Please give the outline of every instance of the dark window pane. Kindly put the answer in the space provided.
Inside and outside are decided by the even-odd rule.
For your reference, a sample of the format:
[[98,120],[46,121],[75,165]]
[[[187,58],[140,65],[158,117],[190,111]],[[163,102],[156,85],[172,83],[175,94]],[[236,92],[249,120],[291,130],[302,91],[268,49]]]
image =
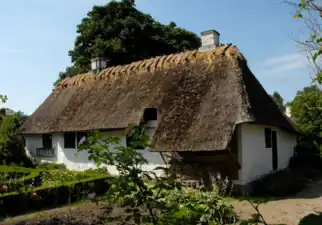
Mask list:
[[48,148],[48,149],[52,148],[52,135],[50,134],[43,134],[42,136],[42,140],[43,148]]
[[77,147],[75,145],[75,133],[71,133],[73,132],[69,133],[64,133],[64,147],[67,148],[73,148]]
[[272,146],[272,132],[270,128],[265,128],[265,147],[267,148],[271,148]]
[[157,109],[155,108],[147,108],[146,110],[145,108],[144,115],[144,121],[155,120],[157,120]]

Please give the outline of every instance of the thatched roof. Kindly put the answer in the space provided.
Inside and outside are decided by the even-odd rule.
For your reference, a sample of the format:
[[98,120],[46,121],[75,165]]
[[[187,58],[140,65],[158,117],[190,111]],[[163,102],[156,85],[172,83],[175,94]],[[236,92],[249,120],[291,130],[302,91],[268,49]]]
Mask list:
[[133,123],[137,124],[141,119],[146,108],[156,107],[158,111],[158,126],[155,133],[154,142],[156,150],[169,151],[178,151],[219,150],[226,149],[236,125],[248,122],[279,126],[290,131],[295,131],[249,69],[246,60],[236,47],[230,46],[221,46],[210,52],[191,51],[159,57],[132,63],[128,65],[108,68],[96,75],[84,74],[65,79],[58,84],[50,95],[45,101],[28,119],[22,127],[24,133],[45,133],[88,130],[97,129],[115,129],[124,128]]

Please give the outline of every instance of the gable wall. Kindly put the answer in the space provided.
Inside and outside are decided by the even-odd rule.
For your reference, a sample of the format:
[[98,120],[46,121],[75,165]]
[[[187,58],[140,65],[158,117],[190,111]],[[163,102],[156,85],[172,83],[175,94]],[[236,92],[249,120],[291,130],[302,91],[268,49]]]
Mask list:
[[272,148],[265,148],[265,137],[264,128],[270,128],[274,131],[277,131],[278,164],[278,169],[282,169],[287,167],[290,159],[294,153],[294,148],[296,144],[296,135],[288,132],[284,130],[277,127],[255,124],[248,124],[247,123],[238,125],[239,147],[239,160],[241,163],[242,168],[239,172],[239,181],[241,184],[245,184],[268,173],[273,171],[272,160]]

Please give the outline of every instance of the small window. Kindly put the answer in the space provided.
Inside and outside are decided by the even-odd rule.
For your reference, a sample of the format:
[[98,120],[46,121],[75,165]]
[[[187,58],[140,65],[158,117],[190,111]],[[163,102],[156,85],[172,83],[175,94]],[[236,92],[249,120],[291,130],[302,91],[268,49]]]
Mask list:
[[144,121],[155,120],[157,120],[157,109],[155,108],[148,108],[146,109],[145,109],[143,117],[144,119]]
[[272,132],[270,128],[265,128],[265,147],[267,148],[271,148],[272,146]]
[[64,133],[64,148],[76,148],[75,137],[75,133],[71,132],[69,133]]
[[50,134],[43,134],[42,136],[42,140],[43,148],[47,149],[51,149],[52,147],[52,135]]
[[77,146],[78,146],[82,138],[85,137],[86,139],[87,135],[87,132],[77,132],[76,137],[77,135]]

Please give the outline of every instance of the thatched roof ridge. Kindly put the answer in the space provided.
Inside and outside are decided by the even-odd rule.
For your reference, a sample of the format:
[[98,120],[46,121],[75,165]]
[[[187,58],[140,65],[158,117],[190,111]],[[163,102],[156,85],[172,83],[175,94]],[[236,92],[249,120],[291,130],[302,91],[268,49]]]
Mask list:
[[141,120],[145,109],[153,107],[158,110],[158,125],[154,137],[153,143],[157,151],[198,151],[226,149],[237,124],[244,123],[257,123],[277,126],[290,131],[295,131],[249,69],[246,60],[236,47],[228,45],[219,47],[212,51],[208,52],[191,51],[152,58],[127,65],[107,68],[96,75],[84,74],[65,79],[59,83],[51,94],[44,102],[22,126],[22,131],[27,134],[93,130],[94,129],[118,129],[127,127],[131,123],[138,124]]
[[212,51],[206,52],[199,52],[198,50],[188,51],[180,53],[161,56],[156,57],[131,63],[126,65],[110,67],[100,72],[99,74],[95,75],[88,73],[80,74],[76,76],[66,78],[56,85],[53,91],[73,86],[77,86],[97,80],[111,79],[112,80],[117,76],[127,75],[135,73],[146,72],[152,73],[156,71],[173,68],[187,64],[193,64],[199,62],[202,60],[210,64],[215,63],[214,59],[220,56],[224,56],[230,57],[235,60],[238,59],[244,60],[244,57],[241,53],[236,46],[226,45],[228,46],[221,46],[217,48]]

